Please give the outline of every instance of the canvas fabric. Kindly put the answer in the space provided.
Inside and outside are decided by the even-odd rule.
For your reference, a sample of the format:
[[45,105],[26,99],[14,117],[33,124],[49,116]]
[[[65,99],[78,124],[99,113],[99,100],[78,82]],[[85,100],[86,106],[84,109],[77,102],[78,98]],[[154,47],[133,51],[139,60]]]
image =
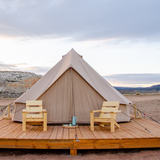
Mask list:
[[[93,110],[101,110],[103,101],[106,101],[103,97],[90,86],[76,71],[72,69],[68,69],[51,87],[38,98],[38,100],[42,100],[43,104],[43,108],[47,110],[47,119],[48,123],[71,123],[71,117],[76,115],[77,119],[77,123],[89,123],[90,121],[90,111]],[[128,117],[124,114],[118,113],[117,117],[117,121],[128,121]],[[21,113],[22,111],[23,110],[20,110],[25,108],[25,104],[21,103],[17,104],[16,111],[17,109]],[[14,120],[19,121],[23,121],[20,113],[16,112],[15,117],[14,115]],[[129,107],[125,105],[120,105],[120,109],[121,109],[126,113],[130,112],[129,111]],[[95,114],[95,116],[99,116],[99,114]]]
[[[121,105],[120,109],[122,108],[125,114],[129,115],[129,111],[130,107],[127,105],[133,102],[130,101],[120,93],[113,87],[102,77],[80,57],[78,53],[77,53],[72,49],[69,53],[64,56],[61,61],[60,61],[48,72],[33,86],[25,93],[19,98],[15,101],[16,107],[14,116],[12,120],[18,121],[22,121],[22,112],[21,108],[25,108],[25,102],[28,100],[42,100],[44,109],[46,109],[48,113],[48,123],[67,123],[71,121],[71,117],[75,115],[78,119],[77,118],[77,122],[82,123],[89,123],[90,110],[94,110],[101,109],[104,100],[109,101],[119,101]],[[117,117],[117,121],[127,121],[130,119],[126,115],[122,113],[118,113]]]

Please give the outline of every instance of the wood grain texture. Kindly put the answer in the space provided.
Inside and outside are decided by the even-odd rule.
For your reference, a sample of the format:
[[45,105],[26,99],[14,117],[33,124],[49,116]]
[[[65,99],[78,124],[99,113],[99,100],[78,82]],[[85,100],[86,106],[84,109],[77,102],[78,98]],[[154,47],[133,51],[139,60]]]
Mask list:
[[[5,120],[0,122],[1,125],[4,125],[4,127],[0,128],[0,148],[19,148],[42,149],[70,149],[70,153],[73,155],[77,155],[77,149],[107,149],[130,148],[160,148],[160,125],[152,121],[143,119],[136,119],[136,121],[141,124],[139,126],[135,121],[131,121],[131,123],[121,123],[121,129],[115,128],[115,132],[112,133],[110,130],[110,126],[104,126],[106,127],[99,126],[95,126],[95,130],[93,131],[90,130],[90,126],[80,126],[77,128],[64,128],[60,125],[61,126],[48,126],[48,129],[45,133],[42,126],[26,126],[27,130],[24,132],[22,132],[22,124],[13,122],[14,123],[9,123],[9,120]],[[144,126],[150,130],[150,133],[141,126]],[[77,135],[77,140],[76,137],[76,133]]]

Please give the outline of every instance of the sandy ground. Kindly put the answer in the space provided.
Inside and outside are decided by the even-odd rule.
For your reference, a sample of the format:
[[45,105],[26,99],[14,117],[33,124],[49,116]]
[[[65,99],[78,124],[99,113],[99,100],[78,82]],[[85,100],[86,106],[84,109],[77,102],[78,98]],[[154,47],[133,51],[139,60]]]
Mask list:
[[141,160],[159,160],[160,158],[160,150],[158,149],[151,149],[127,150],[88,150],[78,151],[78,155],[77,156],[73,156],[69,155],[69,151],[63,150],[12,150],[14,149],[10,150],[1,149],[0,152],[0,160],[45,160],[62,160],[60,159],[67,160],[136,160],[134,159]]
[[[146,95],[142,95],[126,96],[126,97],[134,103],[135,103],[139,110],[142,111],[142,114],[144,117],[149,119],[148,116],[149,116],[156,120],[160,122],[160,94],[150,94]],[[133,115],[133,109],[131,106],[131,112]]]
[[10,112],[13,113],[14,111],[14,103],[12,104],[10,103],[14,102],[15,99],[0,99],[0,118],[2,116],[5,111],[7,105],[8,106],[10,104],[11,104],[10,109],[11,109]]
[[[84,160],[82,159],[89,160],[94,160],[92,159],[99,160],[103,159],[110,160],[136,160],[134,159],[143,160],[159,160],[160,158],[160,149],[133,149],[123,150],[125,149],[119,150],[78,150],[78,155],[76,156],[70,156],[69,151],[70,150],[31,150],[23,149],[25,150],[15,149],[0,149],[0,159],[7,160],[12,160],[10,159],[17,160],[22,160],[20,159],[29,160],[40,160],[38,159],[47,160],[54,160],[59,159],[72,160],[76,159],[77,160]],[[160,94],[151,95],[153,94],[149,95],[140,95],[126,96],[127,98],[137,105],[138,108],[146,114],[159,121],[160,121]],[[0,99],[0,104],[1,108],[13,101],[14,100],[5,100]],[[133,108],[131,108],[131,113],[133,113]]]

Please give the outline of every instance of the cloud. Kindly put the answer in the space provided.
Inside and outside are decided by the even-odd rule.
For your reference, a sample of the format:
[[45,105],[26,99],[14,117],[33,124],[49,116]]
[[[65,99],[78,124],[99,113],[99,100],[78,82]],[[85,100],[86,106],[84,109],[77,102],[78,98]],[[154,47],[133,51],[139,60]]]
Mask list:
[[156,84],[160,84],[160,74],[113,74],[115,75],[111,75],[103,76],[108,82],[112,84],[118,86],[116,85],[125,86],[134,86],[132,85],[136,86],[136,84],[139,85],[143,85],[148,84],[146,85],[151,84],[149,85]]
[[34,73],[43,75],[49,71],[50,68],[51,70],[51,67],[41,66],[43,67],[36,66],[32,66],[34,67],[29,67],[22,69],[29,72],[34,72]]
[[[157,84],[160,84],[160,74],[111,74],[113,75],[109,75],[103,76],[108,82],[115,86],[128,86],[133,87],[138,85],[141,86]],[[48,72],[51,68],[52,67],[46,66],[30,66],[26,63],[8,64],[6,64],[2,62],[0,62],[0,70],[5,71],[5,70],[10,71],[17,71],[32,72],[38,74],[43,75]]]
[[2,62],[0,62],[0,70],[12,70],[16,68],[17,66],[14,64],[6,64]]
[[5,70],[8,71],[17,71],[32,72],[38,74],[44,75],[51,67],[45,66],[28,66],[28,64],[24,63],[10,64],[6,64],[2,62],[0,62],[0,70],[5,71]]
[[18,67],[21,66],[26,66],[27,64],[28,63],[24,63],[10,64],[6,64],[2,62],[0,62],[0,70],[9,70],[7,71],[12,70],[18,70]]
[[31,37],[64,38],[70,38],[73,40],[88,40],[111,39],[145,39],[149,41],[160,41],[160,21],[159,17],[160,13],[159,7],[160,5],[160,1],[156,0],[129,0],[131,1],[125,0],[113,0],[98,0],[100,1],[92,0],[83,1],[79,0],[50,0],[46,1],[42,0],[8,0],[6,1],[0,0],[0,36],[27,37]]

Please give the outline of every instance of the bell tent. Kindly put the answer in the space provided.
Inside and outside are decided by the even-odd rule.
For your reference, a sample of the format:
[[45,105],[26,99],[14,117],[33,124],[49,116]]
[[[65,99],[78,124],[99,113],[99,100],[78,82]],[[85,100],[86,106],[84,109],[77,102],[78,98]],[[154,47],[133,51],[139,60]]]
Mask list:
[[35,84],[27,91],[15,101],[15,113],[13,119],[15,121],[22,121],[22,111],[25,107],[26,100],[42,100],[43,104],[43,108],[47,110],[47,119],[48,123],[70,123],[72,115],[77,117],[77,123],[90,123],[90,110],[100,110],[102,106],[103,101],[119,101],[120,105],[119,109],[123,111],[117,115],[117,122],[128,121],[131,119],[129,118],[130,112],[130,106],[128,105],[132,103],[112,86],[100,75],[96,71],[73,49],[61,58],[62,59],[52,68]]

